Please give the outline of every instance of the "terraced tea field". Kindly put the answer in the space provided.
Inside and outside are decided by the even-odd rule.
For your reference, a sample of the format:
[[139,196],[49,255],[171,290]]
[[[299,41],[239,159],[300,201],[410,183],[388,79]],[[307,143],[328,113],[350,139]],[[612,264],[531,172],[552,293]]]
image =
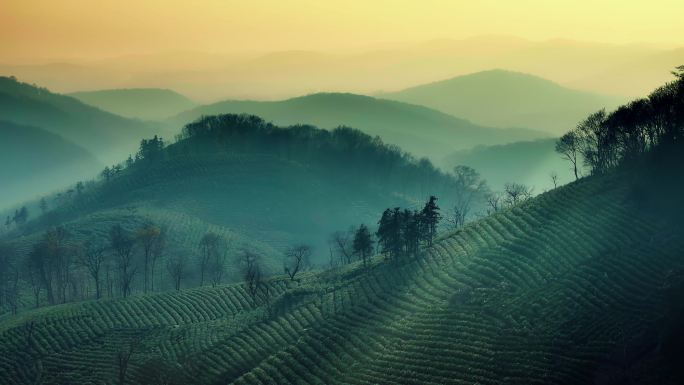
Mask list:
[[616,176],[599,179],[587,179],[549,192],[513,209],[503,211],[443,236],[418,259],[394,264],[376,256],[367,272],[356,264],[339,270],[305,274],[298,283],[276,277],[268,282],[270,297],[252,298],[243,285],[188,290],[180,292],[59,306],[26,313],[0,323],[0,377],[5,384],[89,384],[116,383],[115,353],[137,340],[127,376],[128,383],[161,384],[160,373],[174,373],[177,383],[220,384],[276,384],[289,383],[370,384],[414,383],[427,384],[617,384],[628,377],[637,383],[676,383],[660,370],[656,346],[651,346],[665,302],[664,289],[672,272],[684,268],[682,237],[641,217],[626,199],[627,191]]

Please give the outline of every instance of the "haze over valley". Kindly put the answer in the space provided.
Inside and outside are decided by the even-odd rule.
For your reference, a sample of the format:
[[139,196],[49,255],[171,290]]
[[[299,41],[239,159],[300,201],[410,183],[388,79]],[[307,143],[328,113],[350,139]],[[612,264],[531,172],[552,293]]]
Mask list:
[[8,0],[0,6],[0,381],[8,385],[362,384],[684,384],[684,193],[684,28],[681,3],[673,0],[635,1],[378,1],[242,0],[50,2]]

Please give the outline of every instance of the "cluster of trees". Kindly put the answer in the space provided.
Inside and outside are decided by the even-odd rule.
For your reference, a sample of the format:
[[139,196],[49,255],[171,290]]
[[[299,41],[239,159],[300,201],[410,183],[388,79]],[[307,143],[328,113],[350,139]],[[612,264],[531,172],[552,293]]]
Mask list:
[[[167,255],[167,230],[150,222],[145,222],[135,229],[129,230],[118,224],[112,226],[106,235],[78,241],[62,226],[50,228],[30,249],[27,255],[23,255],[8,244],[0,244],[0,307],[16,313],[22,287],[30,288],[34,306],[49,305],[90,298],[117,297],[126,298],[135,292],[150,293],[170,286],[179,291],[191,268],[199,272],[199,286],[210,283],[214,287],[224,281],[227,269],[229,244],[222,236],[209,232],[202,237],[198,245],[197,267],[189,264],[185,255]],[[159,267],[165,261],[167,276]],[[251,262],[250,268],[262,269]]]
[[676,80],[657,89],[646,98],[635,100],[607,114],[604,109],[594,113],[578,124],[576,128],[563,135],[556,143],[556,151],[571,163],[576,179],[581,176],[584,167],[592,174],[601,174],[617,166],[634,161],[652,148],[670,146],[681,142],[684,135],[684,65],[675,71]]
[[437,227],[441,217],[436,196],[431,196],[421,211],[406,209],[402,210],[398,207],[384,211],[378,223],[378,228],[376,234],[380,251],[390,259],[395,260],[405,256],[418,256],[421,245],[431,246],[437,233]]
[[267,154],[293,161],[324,168],[327,175],[331,175],[338,179],[344,178],[351,183],[369,183],[381,189],[399,191],[408,195],[424,196],[428,190],[440,193],[453,190],[454,180],[447,174],[434,167],[428,159],[416,159],[396,146],[386,144],[378,137],[372,137],[356,129],[342,126],[332,130],[325,130],[307,125],[298,125],[287,127],[279,127],[269,123],[256,116],[229,114],[205,117],[185,126],[174,144],[167,147],[168,156],[182,156],[194,152],[226,152],[242,154],[249,153]]
[[18,226],[23,224],[27,221],[29,216],[29,212],[26,206],[22,206],[20,209],[16,209],[12,216],[7,216],[5,221],[5,225],[8,229],[12,224],[16,224]]

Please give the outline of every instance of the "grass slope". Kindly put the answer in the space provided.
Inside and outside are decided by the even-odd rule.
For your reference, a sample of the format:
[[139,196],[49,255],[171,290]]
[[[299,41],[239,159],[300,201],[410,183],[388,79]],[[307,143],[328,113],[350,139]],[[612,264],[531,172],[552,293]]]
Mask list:
[[26,125],[37,126],[56,134],[96,154],[101,161],[106,162],[123,159],[127,155],[135,151],[140,140],[160,132],[157,128],[142,122],[121,117],[84,104],[75,98],[53,93],[43,88],[20,82],[13,78],[0,77],[0,119]]
[[[219,384],[312,383],[346,384],[389,383],[455,384],[545,384],[578,383],[617,384],[629,375],[635,383],[677,384],[664,367],[654,340],[665,301],[664,283],[672,269],[683,268],[681,257],[684,245],[669,229],[638,215],[625,199],[628,190],[618,177],[591,178],[548,192],[522,205],[470,224],[456,233],[444,234],[422,258],[397,264],[376,259],[367,273],[353,265],[343,270],[304,275],[299,285],[278,278],[271,280],[271,312],[267,312],[261,299],[253,300],[240,285],[110,301],[91,302],[47,308],[5,321],[0,326],[0,377],[8,384],[27,384],[39,377],[45,383],[97,383],[114,378],[113,362],[116,351],[137,336],[142,339],[131,359],[130,383],[156,383],[160,373],[171,374],[177,383]],[[34,322],[34,337],[27,340],[27,323]]]
[[588,92],[569,89],[542,78],[522,73],[502,70],[489,70],[413,87],[393,93],[383,94],[384,98],[422,105],[456,116],[462,117],[481,124],[497,127],[525,127],[555,134],[563,133],[589,114],[602,108],[612,108],[625,101],[620,98],[605,96]]
[[37,127],[20,125],[5,121],[0,121],[0,182],[0,209],[33,198],[40,194],[64,187],[69,183],[80,178],[91,177],[100,169],[101,165],[90,152],[75,144],[68,141],[57,135]]
[[165,119],[196,106],[194,102],[182,95],[172,90],[151,88],[135,88],[131,89],[118,89],[76,92],[68,94],[84,103],[115,114],[130,118],[136,118],[146,120],[158,120]]
[[185,124],[201,116],[222,113],[246,113],[256,115],[280,125],[290,125],[304,122],[328,129],[344,125],[357,128],[372,136],[380,136],[385,142],[397,145],[414,155],[430,157],[434,161],[458,149],[464,149],[483,144],[499,144],[542,137],[544,133],[523,129],[499,129],[481,126],[425,107],[354,94],[330,93],[320,93],[279,101],[226,101],[199,107],[181,114],[170,120],[174,126]]

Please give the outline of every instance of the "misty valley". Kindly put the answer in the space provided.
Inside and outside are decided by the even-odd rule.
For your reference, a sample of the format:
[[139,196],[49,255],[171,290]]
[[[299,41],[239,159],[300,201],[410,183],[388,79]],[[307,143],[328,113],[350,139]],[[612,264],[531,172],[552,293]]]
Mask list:
[[[152,53],[118,56],[94,55],[84,46],[64,53],[64,62],[46,62],[0,59],[0,384],[176,385],[193,384],[576,384],[612,385],[684,383],[684,52],[654,46],[485,37],[412,43],[385,43],[354,53],[341,49],[333,55],[304,50],[231,53]],[[148,31],[170,31],[151,23]],[[213,8],[198,1],[196,11]],[[267,25],[245,22],[244,29]],[[5,57],[26,55],[21,49]]]

